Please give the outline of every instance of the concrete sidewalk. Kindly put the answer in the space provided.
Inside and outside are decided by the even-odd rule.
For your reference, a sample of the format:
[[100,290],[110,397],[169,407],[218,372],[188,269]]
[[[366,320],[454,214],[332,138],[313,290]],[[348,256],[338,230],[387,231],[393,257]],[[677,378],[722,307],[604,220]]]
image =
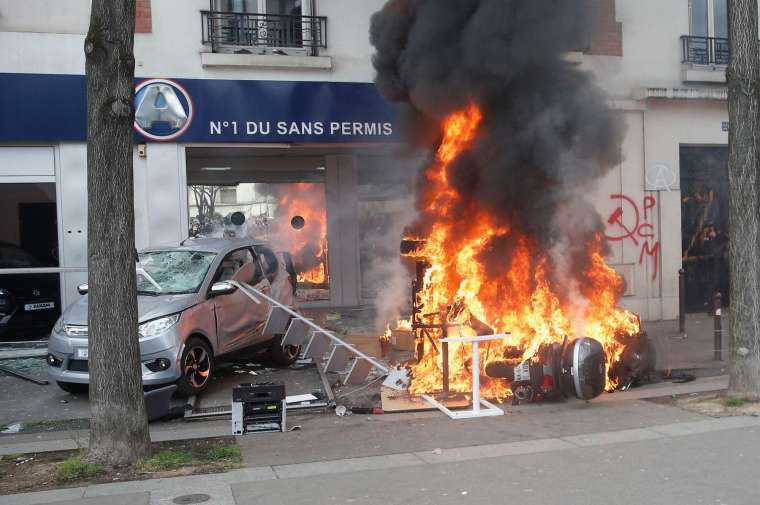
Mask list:
[[679,333],[678,320],[654,321],[646,321],[642,323],[643,328],[655,343],[657,355],[656,367],[657,371],[680,370],[687,370],[692,371],[699,375],[710,375],[726,373],[728,365],[728,345],[730,334],[729,321],[727,316],[722,317],[722,360],[714,360],[714,318],[704,313],[687,314],[684,333]]
[[[89,430],[74,430],[70,431],[53,431],[27,434],[7,435],[0,436],[0,455],[71,450],[87,447],[89,442]],[[225,436],[231,436],[230,421],[214,421],[198,423],[186,423],[178,422],[150,427],[151,440],[155,442],[196,439]]]
[[[404,443],[430,439],[430,444],[435,444],[436,432],[448,433],[454,424],[436,410],[414,414],[389,414],[381,416],[365,416],[357,415],[340,418],[330,414],[303,414],[289,416],[289,424],[303,426],[303,430],[282,435],[276,434],[263,439],[255,437],[257,458],[248,464],[273,463],[265,458],[281,459],[282,442],[298,440],[311,448],[305,451],[318,459],[326,454],[332,459],[347,457],[341,446],[333,447],[334,437],[363,440],[361,444],[351,446],[352,450],[361,449],[369,456],[390,443],[400,446],[397,450],[404,451]],[[634,401],[654,397],[726,389],[728,381],[726,376],[700,378],[687,384],[661,383],[603,395],[588,404],[577,400],[555,403],[541,403],[517,406],[503,405],[510,418],[510,430],[520,432],[517,428],[537,431],[548,435],[558,425],[576,426],[580,433],[588,423],[595,424],[594,418],[610,419],[610,404],[629,403],[614,410],[617,424],[623,427],[636,426],[640,423],[667,422],[670,415],[683,419],[686,414],[681,411],[660,414],[661,408],[649,409],[650,405]],[[10,435],[0,435],[0,455],[67,450],[88,447],[89,430],[72,430]],[[226,436],[231,434],[230,422],[226,420],[164,423],[150,426],[152,441],[164,441]],[[459,440],[460,435],[453,433],[445,438],[451,444],[468,444]],[[405,428],[405,437],[389,431],[394,424]],[[484,420],[498,427],[502,424],[497,420]],[[241,445],[247,446],[249,438],[241,438]],[[304,457],[304,451],[299,451],[299,457]],[[484,438],[483,443],[494,441]],[[506,433],[500,428],[496,433]]]
[[[489,490],[493,500],[507,482],[523,487],[521,494],[540,490],[514,481],[525,480],[543,484],[553,474],[523,468],[529,457],[539,465],[565,460],[589,462],[589,467],[567,492],[564,503],[607,503],[598,497],[611,494],[604,490],[607,485],[618,486],[626,483],[612,481],[592,472],[615,472],[610,455],[619,446],[625,446],[628,454],[643,450],[653,452],[662,451],[662,468],[669,467],[666,460],[678,457],[673,448],[701,452],[705,439],[721,441],[725,450],[727,437],[749,445],[759,441],[760,417],[733,417],[656,425],[643,428],[600,432],[497,444],[473,445],[443,450],[407,452],[376,456],[284,465],[259,466],[222,474],[106,484],[42,492],[0,496],[0,505],[72,504],[109,505],[167,504],[182,496],[193,494],[209,494],[208,503],[216,505],[238,504],[353,503],[452,503],[472,492]],[[640,481],[639,473],[648,473],[654,486],[670,479],[659,468],[617,462],[616,466],[630,478]],[[449,493],[427,493],[428,500],[410,500],[409,492],[425,493],[432,484],[427,480],[451,472],[445,483],[439,477],[432,492],[453,486],[464,491],[448,499]],[[755,481],[739,475],[746,486],[715,490],[727,497],[757,495]],[[490,474],[484,481],[478,473],[471,478],[458,477],[458,468],[496,468],[502,479]],[[568,483],[562,472],[577,473],[578,469],[563,462],[555,479]],[[754,467],[758,457],[749,450],[744,468]],[[533,497],[521,498],[521,503],[546,503]],[[462,432],[474,427],[468,423],[458,423]],[[709,453],[703,453],[701,463],[710,465]],[[680,468],[690,470],[700,463],[697,457],[692,464]],[[622,495],[620,503],[641,503],[640,499],[626,501]],[[428,477],[409,480],[408,476],[423,474]],[[668,501],[668,503],[696,503],[691,501]],[[587,499],[596,491],[598,500]],[[754,501],[734,501],[730,503],[758,503]],[[520,469],[519,473],[509,471],[509,467]],[[551,493],[562,496],[556,487]],[[498,503],[496,501],[477,501],[481,503]],[[690,500],[694,497],[677,495]]]

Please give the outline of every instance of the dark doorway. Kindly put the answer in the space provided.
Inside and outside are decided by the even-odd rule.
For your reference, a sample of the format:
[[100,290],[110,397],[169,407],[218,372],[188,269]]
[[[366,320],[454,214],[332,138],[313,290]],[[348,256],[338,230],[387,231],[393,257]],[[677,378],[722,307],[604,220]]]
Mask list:
[[58,266],[57,254],[58,249],[57,240],[57,211],[55,202],[36,202],[32,203],[19,203],[19,245],[44,265]]
[[724,306],[729,304],[728,232],[729,228],[728,201],[728,179],[727,170],[728,150],[727,146],[680,146],[680,164],[682,207],[682,259],[686,277],[686,300],[687,310],[691,312],[709,310],[715,292],[721,292]]

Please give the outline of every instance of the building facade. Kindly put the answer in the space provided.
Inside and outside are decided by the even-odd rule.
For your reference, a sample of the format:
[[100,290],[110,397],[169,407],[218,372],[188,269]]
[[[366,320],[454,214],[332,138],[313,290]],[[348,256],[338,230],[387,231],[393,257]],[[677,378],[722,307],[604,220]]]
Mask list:
[[[382,264],[398,252],[399,218],[408,212],[415,171],[422,158],[402,152],[394,108],[374,90],[368,29],[370,15],[381,7],[384,0],[137,0],[136,67],[135,199],[137,248],[176,243],[191,235],[256,234],[294,252],[302,274],[304,303],[319,306],[354,306],[372,302],[383,276]],[[649,319],[675,318],[678,311],[678,270],[685,267],[691,307],[698,309],[715,289],[725,290],[723,245],[727,232],[727,119],[725,77],[727,58],[725,0],[593,0],[598,24],[586,50],[567,57],[593,72],[628,125],[620,164],[601,181],[589,181],[588,196],[605,219],[611,248],[610,263],[626,278],[627,290],[622,304]],[[89,20],[89,0],[0,0],[0,105],[0,204],[4,218],[0,235],[0,283],[53,286],[55,312],[77,298],[76,285],[86,281],[86,143],[83,43]]]

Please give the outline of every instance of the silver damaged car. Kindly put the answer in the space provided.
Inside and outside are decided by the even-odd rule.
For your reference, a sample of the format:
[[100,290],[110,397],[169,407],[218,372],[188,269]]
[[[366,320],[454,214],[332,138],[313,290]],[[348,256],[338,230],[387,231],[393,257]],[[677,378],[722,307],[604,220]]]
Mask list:
[[[255,302],[227,281],[245,283],[289,306],[294,306],[296,275],[289,253],[276,253],[265,243],[244,239],[187,239],[179,247],[153,248],[140,253],[137,269],[138,308],[139,326],[136,335],[140,343],[143,385],[147,387],[163,385],[176,382],[181,393],[194,394],[205,389],[208,385],[216,363],[242,350],[267,352],[275,364],[286,366],[294,362],[300,351],[297,347],[281,345],[281,335],[263,335],[262,331],[270,308],[266,301]],[[82,285],[79,292],[84,295],[66,310],[55,324],[49,340],[47,360],[49,377],[68,393],[86,391],[89,380],[88,367],[88,312],[87,285]]]

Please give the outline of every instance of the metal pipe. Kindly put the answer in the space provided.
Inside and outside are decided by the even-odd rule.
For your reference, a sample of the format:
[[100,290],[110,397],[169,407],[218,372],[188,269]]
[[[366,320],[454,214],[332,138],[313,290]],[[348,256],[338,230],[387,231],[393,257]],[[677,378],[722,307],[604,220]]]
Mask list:
[[679,294],[679,332],[683,334],[685,333],[686,305],[686,292],[685,271],[683,268],[678,270]]
[[[420,323],[412,325],[413,329],[441,329],[443,324],[427,324]],[[450,327],[456,327],[467,326],[463,323],[448,323],[447,326]]]
[[15,370],[5,366],[0,366],[0,371],[27,381],[32,382],[38,385],[46,385],[50,383],[46,380],[37,378],[32,376]]
[[[338,344],[347,348],[354,354],[364,359],[370,363],[375,367],[385,373],[389,372],[388,368],[344,341],[330,332],[312,322],[310,320],[274,299],[247,285],[244,288],[242,283],[235,281],[225,281],[233,285],[244,291],[242,292],[254,300],[256,296],[260,296],[272,304],[279,307],[287,313],[301,320],[310,327],[326,336]],[[249,292],[249,290],[254,292],[255,294]]]
[[481,408],[480,391],[480,379],[479,381],[480,373],[479,368],[480,364],[479,357],[479,342],[476,340],[472,342],[472,397],[473,411],[475,414],[479,414]]
[[[443,388],[442,395],[446,399],[449,395],[449,344],[444,339],[441,343],[442,353],[442,384]],[[448,337],[448,311],[443,310],[439,315],[441,319],[441,330],[442,334],[440,338],[445,339]]]
[[714,360],[718,361],[722,361],[722,296],[720,292],[716,292],[713,299],[714,317]]
[[15,274],[24,274],[47,273],[87,272],[87,268],[73,267],[42,267],[38,268],[0,268],[0,275],[6,274],[10,275]]

